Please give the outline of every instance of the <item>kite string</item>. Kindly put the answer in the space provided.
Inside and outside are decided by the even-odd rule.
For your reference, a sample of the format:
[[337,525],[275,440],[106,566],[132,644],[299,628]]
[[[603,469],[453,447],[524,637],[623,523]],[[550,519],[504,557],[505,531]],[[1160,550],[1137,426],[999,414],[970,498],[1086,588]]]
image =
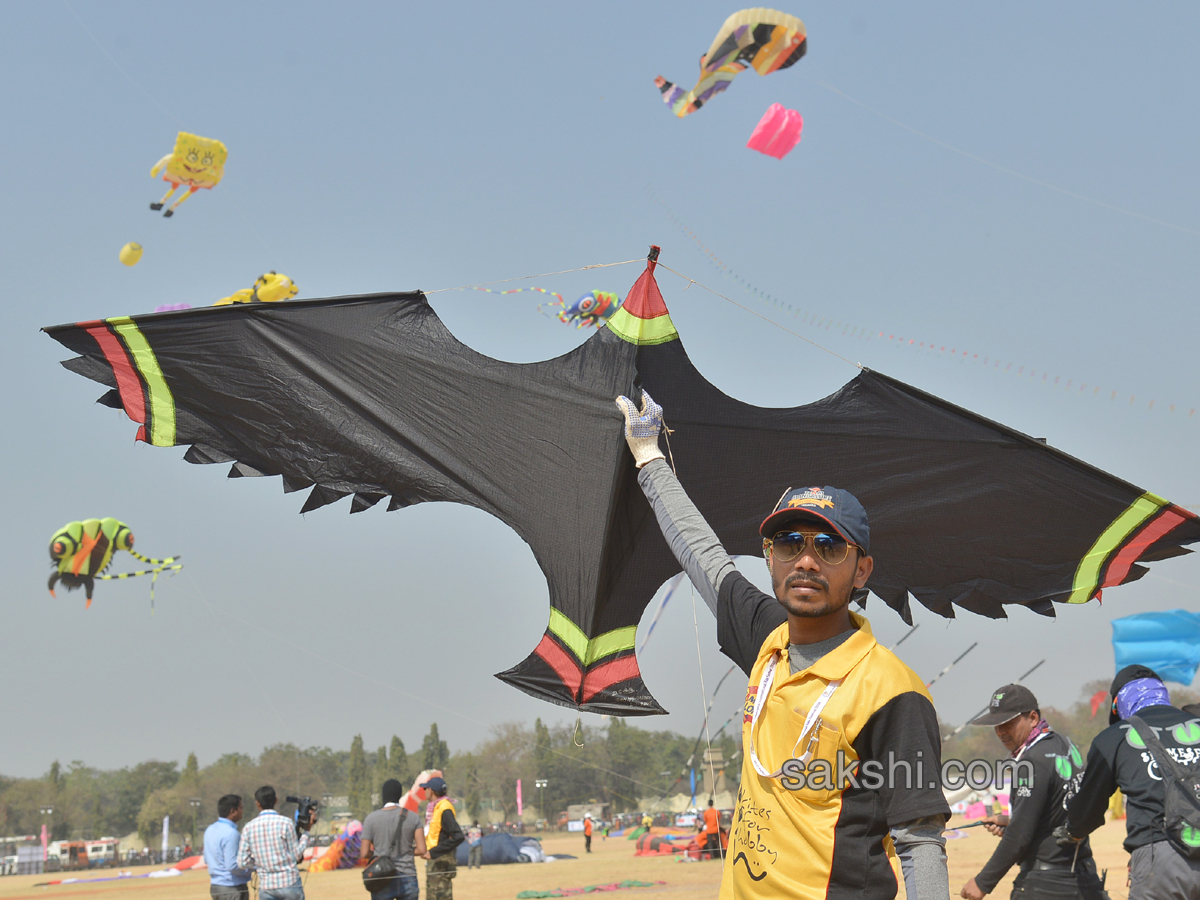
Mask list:
[[695,595],[695,586],[690,580],[693,617],[701,692],[701,705],[704,712],[704,726],[706,742],[706,751],[705,758],[708,763],[710,771],[710,786],[715,793],[716,787],[715,771],[711,749],[711,738],[709,720],[709,709],[706,703],[707,695],[704,681],[701,648],[699,634]]
[[742,304],[724,295],[700,282],[673,269],[659,261],[658,266],[689,282],[689,286],[694,284],[722,299],[800,339],[825,352],[859,369],[863,368],[860,364],[856,363],[811,339],[802,335]]
[[483,288],[491,285],[551,276],[595,269],[626,265],[634,263],[645,262],[644,258],[640,258],[617,262],[598,264],[593,264],[571,269],[517,277],[460,286],[424,291],[427,296],[431,294],[451,291]]
[[902,129],[943,148],[980,164],[1041,187],[1089,204],[1194,236],[1200,236],[1200,231],[1182,226],[1108,203],[1058,186],[1027,175],[974,154],[934,137],[888,115],[817,77],[801,74],[803,78],[833,93]]

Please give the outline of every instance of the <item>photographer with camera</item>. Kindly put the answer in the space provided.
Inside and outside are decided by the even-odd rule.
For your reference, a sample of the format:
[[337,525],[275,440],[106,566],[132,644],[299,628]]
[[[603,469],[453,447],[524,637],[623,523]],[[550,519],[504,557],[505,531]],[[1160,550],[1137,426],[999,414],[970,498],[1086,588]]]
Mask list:
[[299,802],[295,821],[290,821],[275,811],[276,795],[274,788],[268,785],[258,789],[254,795],[260,814],[244,827],[237,857],[237,865],[243,869],[256,869],[258,877],[259,900],[304,900],[304,891],[297,866],[308,844],[308,830],[317,822],[317,805],[308,798],[288,798],[288,802]]
[[399,802],[405,790],[397,779],[387,779],[381,789],[382,808],[367,815],[364,821],[361,837],[361,858],[370,861],[363,873],[364,884],[370,892],[372,900],[419,900],[419,886],[414,856],[429,858],[420,816],[400,806]]

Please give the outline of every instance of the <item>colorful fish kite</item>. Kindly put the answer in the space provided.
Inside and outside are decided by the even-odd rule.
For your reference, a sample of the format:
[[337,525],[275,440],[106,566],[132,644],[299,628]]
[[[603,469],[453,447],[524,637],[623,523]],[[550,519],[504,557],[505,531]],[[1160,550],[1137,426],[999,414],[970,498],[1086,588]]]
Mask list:
[[601,291],[591,291],[584,294],[572,304],[568,305],[561,294],[541,287],[532,287],[512,289],[502,291],[480,287],[475,290],[504,295],[528,291],[540,292],[556,299],[538,304],[538,311],[547,316],[545,310],[557,307],[559,311],[552,316],[567,324],[574,322],[579,329],[588,325],[598,326],[615,312],[621,302],[618,294]]
[[788,484],[835,484],[854,492],[870,514],[875,568],[867,587],[911,624],[910,597],[946,618],[963,609],[998,619],[1012,603],[1052,617],[1057,603],[1081,603],[1145,573],[1142,563],[1178,555],[1200,538],[1197,515],[1054,448],[884,375],[865,369],[830,397],[793,408],[766,409],[733,399],[708,382],[692,365],[653,277],[658,249],[616,313],[581,345],[551,360],[517,364],[490,359],[457,341],[420,292],[311,300],[302,304],[240,305],[82,322],[45,329],[76,355],[65,367],[111,387],[104,402],[120,405],[139,426],[137,438],[158,447],[186,446],[190,463],[231,463],[230,477],[279,475],[285,491],[309,490],[303,513],[350,496],[350,512],[362,512],[389,497],[393,511],[430,500],[456,502],[482,509],[509,525],[528,543],[548,579],[549,625],[532,654],[497,677],[532,695],[574,709],[620,715],[663,713],[642,680],[635,652],[637,623],[659,587],[680,570],[640,489],[614,397],[646,389],[664,406],[671,429],[670,446],[684,486],[731,555],[761,554],[758,523]]
[[233,304],[283,301],[294,297],[298,292],[298,287],[290,278],[273,270],[258,277],[252,288],[239,290],[232,295],[216,301],[215,306],[229,305]]
[[754,130],[746,147],[781,160],[800,142],[803,125],[803,119],[797,111],[784,108],[781,104],[775,103],[770,106]]
[[[182,564],[174,564],[178,557],[155,559],[145,557],[133,550],[134,537],[126,524],[110,517],[69,522],[55,533],[50,540],[49,548],[52,566],[56,567],[47,584],[51,594],[55,597],[54,586],[60,582],[70,591],[84,586],[87,600],[85,608],[90,608],[95,580],[114,580],[153,574],[151,597],[153,605],[153,582],[162,571],[182,569]],[[148,570],[117,574],[105,574],[117,549],[126,551],[135,558],[156,568]]]
[[222,142],[180,131],[177,136],[173,151],[162,158],[152,168],[150,177],[155,178],[165,169],[162,179],[170,185],[170,189],[158,202],[149,204],[152,211],[160,210],[176,191],[183,187],[188,189],[163,213],[164,217],[171,217],[179,206],[200,189],[210,190],[221,181],[227,156],[226,146]]
[[[611,317],[621,305],[622,300],[617,293],[594,290],[584,294],[568,306],[560,297],[558,302],[544,305],[551,307],[561,307],[555,317],[567,324],[575,323],[577,328],[583,328],[589,326],[598,327]],[[541,304],[538,311],[542,311]]]
[[719,30],[708,51],[700,59],[700,77],[695,87],[687,92],[660,76],[654,80],[667,103],[677,117],[681,118],[697,110],[714,96],[725,90],[736,76],[750,65],[762,76],[789,67],[803,57],[807,49],[805,26],[799,18],[771,9],[755,8],[740,11],[730,16]]

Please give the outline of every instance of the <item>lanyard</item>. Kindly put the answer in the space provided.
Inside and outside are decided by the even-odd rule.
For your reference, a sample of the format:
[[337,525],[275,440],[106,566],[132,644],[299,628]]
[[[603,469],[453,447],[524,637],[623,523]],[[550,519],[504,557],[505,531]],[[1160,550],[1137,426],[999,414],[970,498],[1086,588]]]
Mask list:
[[[774,685],[774,675],[780,656],[777,650],[768,662],[761,677],[756,694],[751,720],[749,753],[753,766],[759,775],[766,778],[779,778],[782,774],[782,768],[774,772],[769,772],[759,759],[755,749],[754,736],[755,728],[763,708]],[[841,678],[830,682],[808,712],[804,724],[802,731],[793,748],[793,757],[797,746],[812,730],[814,739],[818,736],[813,728],[818,724],[820,714],[833,693],[841,683]],[[814,740],[810,741],[800,761],[806,764],[811,756]]]

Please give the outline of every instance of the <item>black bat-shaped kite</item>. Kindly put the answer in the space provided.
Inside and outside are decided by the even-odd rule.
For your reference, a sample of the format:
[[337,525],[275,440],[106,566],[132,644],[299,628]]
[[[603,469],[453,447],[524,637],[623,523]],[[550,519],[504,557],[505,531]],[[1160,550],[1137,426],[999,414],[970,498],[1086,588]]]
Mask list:
[[671,446],[681,481],[731,554],[760,554],[759,522],[788,485],[837,485],[853,492],[869,512],[875,567],[869,588],[911,624],[909,596],[948,618],[957,606],[989,617],[1004,617],[1004,604],[1019,604],[1053,617],[1055,602],[1081,603],[1145,573],[1140,563],[1175,556],[1200,537],[1197,516],[1038,441],[868,369],[826,399],[791,409],[764,409],[731,399],[706,381],[690,363],[655,281],[653,257],[620,310],[588,341],[562,357],[526,365],[497,361],[471,350],[450,333],[420,292],[204,308],[47,327],[48,334],[79,355],[64,366],[113,388],[100,401],[123,410],[139,425],[138,438],[156,446],[191,445],[184,458],[193,463],[233,462],[230,476],[281,475],[285,492],[311,488],[304,513],[353,494],[351,512],[363,511],[389,496],[392,510],[427,501],[455,501],[485,510],[509,525],[529,544],[550,585],[550,621],[542,641],[522,663],[496,676],[534,696],[575,709],[620,715],[663,713],[641,679],[634,648],[640,615],[660,585],[679,571],[637,482],[613,398],[644,388],[664,406],[672,429]]

